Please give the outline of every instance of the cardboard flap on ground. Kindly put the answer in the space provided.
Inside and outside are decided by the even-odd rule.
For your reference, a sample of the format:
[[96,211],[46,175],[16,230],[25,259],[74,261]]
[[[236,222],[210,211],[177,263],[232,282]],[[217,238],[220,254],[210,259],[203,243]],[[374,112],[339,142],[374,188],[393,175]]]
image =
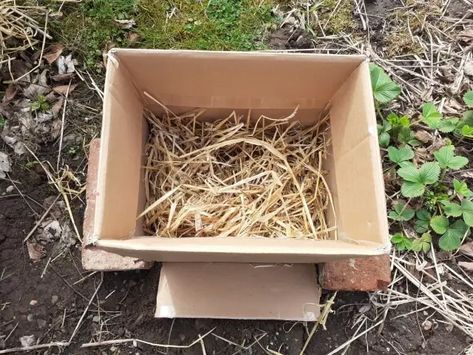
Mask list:
[[[266,262],[299,263],[320,262],[353,256],[379,255],[387,252],[389,245],[383,181],[368,63],[363,56],[273,53],[261,52],[217,52],[119,49],[111,52],[107,70],[99,167],[98,189],[94,235],[94,244],[101,249],[146,260],[185,262]],[[147,125],[143,117],[144,108],[159,112],[163,108],[148,97],[153,97],[178,112],[199,108],[207,108],[207,119],[215,119],[232,110],[252,110],[253,114],[266,113],[275,116],[286,115],[298,107],[297,119],[308,125],[318,119],[323,111],[330,115],[332,149],[324,165],[328,173],[327,179],[334,198],[336,217],[329,215],[330,224],[338,226],[338,239],[322,241],[307,240],[227,237],[223,238],[188,238],[172,239],[143,236],[141,221],[136,217],[145,209],[143,174],[144,143],[147,138]]]
[[282,320],[315,321],[319,318],[320,308],[319,303],[321,290],[317,283],[315,266],[311,264],[277,265],[255,265],[239,263],[163,263],[160,276],[157,298],[156,318],[215,318],[238,319],[267,319]]

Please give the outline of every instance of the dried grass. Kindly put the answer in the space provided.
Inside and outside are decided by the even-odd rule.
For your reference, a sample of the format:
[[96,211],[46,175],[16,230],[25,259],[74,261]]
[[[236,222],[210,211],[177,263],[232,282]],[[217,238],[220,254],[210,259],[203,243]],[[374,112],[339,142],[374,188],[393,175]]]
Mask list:
[[47,11],[45,7],[39,6],[18,6],[14,0],[5,0],[0,2],[0,61],[4,62],[4,56],[9,56],[15,53],[32,47],[40,41],[36,37],[47,38],[51,38],[41,26],[36,19],[47,16]]
[[233,112],[226,118],[212,122],[202,122],[198,119],[205,111],[198,111],[177,115],[166,109],[166,115],[157,116],[149,112],[145,114],[151,128],[151,132],[146,146],[147,162],[145,168],[145,183],[148,206],[140,217],[145,216],[145,232],[163,237],[224,237],[231,236],[248,237],[329,239],[329,231],[334,231],[336,227],[328,225],[324,215],[329,208],[333,211],[332,199],[322,169],[322,162],[327,153],[329,143],[326,116],[312,126],[304,127],[294,119],[297,110],[287,117],[279,119],[261,116],[256,121],[250,122],[250,112],[244,116]]

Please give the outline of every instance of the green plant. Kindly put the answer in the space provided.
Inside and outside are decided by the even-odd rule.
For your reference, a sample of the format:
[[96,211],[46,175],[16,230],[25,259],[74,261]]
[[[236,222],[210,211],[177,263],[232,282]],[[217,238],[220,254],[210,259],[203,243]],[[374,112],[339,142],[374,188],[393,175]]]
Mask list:
[[431,220],[430,224],[432,228],[437,234],[441,235],[439,240],[439,244],[440,248],[446,251],[452,251],[457,249],[461,244],[461,242],[468,230],[468,226],[461,220],[457,220],[451,224],[447,217],[441,216],[434,216]]
[[467,91],[463,97],[465,104],[469,107],[473,107],[473,90],[469,90],[468,93]]
[[427,185],[435,184],[438,181],[440,173],[440,168],[438,163],[433,162],[429,162],[423,164],[420,168],[416,168],[413,164],[407,165],[402,167],[397,171],[399,176],[401,176],[404,180],[401,187],[401,191],[402,195],[409,198],[422,196],[424,193]]
[[439,149],[438,151],[434,152],[434,156],[438,163],[441,169],[450,169],[457,170],[463,167],[468,164],[468,160],[466,157],[460,156],[455,155],[454,151],[455,147],[452,145],[448,145]]
[[431,215],[430,213],[427,209],[423,208],[417,211],[416,212],[416,219],[414,224],[414,228],[417,233],[424,233],[428,231],[429,229],[429,224],[431,219]]
[[4,129],[3,128],[5,125],[6,121],[4,117],[0,115],[0,129]]
[[412,240],[408,237],[401,233],[395,233],[395,234],[391,236],[391,240],[392,244],[396,247],[397,250],[402,251],[411,250],[412,246]]
[[378,133],[379,143],[381,147],[385,148],[389,145],[391,137],[389,132],[391,131],[392,127],[391,123],[383,119],[383,123],[377,125]]
[[443,206],[443,210],[446,216],[451,217],[462,217],[464,221],[468,226],[473,227],[473,202],[469,200],[463,199],[460,204],[448,201],[442,201]]
[[374,97],[376,101],[382,104],[386,104],[392,101],[399,95],[401,91],[399,86],[395,82],[391,80],[389,76],[385,73],[383,69],[376,65],[372,64],[371,63],[370,68],[371,83]]
[[460,181],[456,179],[453,179],[453,183],[454,191],[461,197],[469,197],[473,195],[473,193],[468,187],[468,186],[464,181]]
[[391,161],[402,167],[402,166],[406,166],[406,162],[410,160],[414,157],[414,152],[410,146],[406,145],[406,146],[399,148],[397,148],[392,146],[388,147],[388,156],[390,160]]
[[396,221],[407,221],[411,220],[414,216],[416,212],[412,209],[406,204],[402,202],[397,202],[399,203],[394,204],[393,209],[389,214],[388,217]]
[[432,238],[430,233],[423,233],[420,238],[417,238],[412,241],[411,250],[417,252],[422,252],[426,253],[430,250]]
[[30,108],[31,108],[31,111],[35,111],[44,112],[49,110],[50,108],[50,104],[47,99],[44,95],[38,95],[35,101],[32,101]]
[[437,109],[432,103],[425,103],[422,107],[422,115],[421,117],[423,122],[427,124],[428,127],[434,130],[438,130],[444,133],[452,132],[457,128],[459,123],[459,119],[453,118],[444,119],[441,114]]

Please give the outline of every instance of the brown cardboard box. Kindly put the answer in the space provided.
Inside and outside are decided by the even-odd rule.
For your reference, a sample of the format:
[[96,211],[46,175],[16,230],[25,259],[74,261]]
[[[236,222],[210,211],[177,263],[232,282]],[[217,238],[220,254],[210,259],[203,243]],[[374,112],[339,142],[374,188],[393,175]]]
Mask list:
[[[388,230],[375,115],[367,60],[361,56],[274,53],[270,52],[219,52],[115,49],[110,52],[107,70],[100,154],[93,242],[97,248],[143,260],[175,262],[315,263],[342,258],[385,254],[389,249]],[[147,138],[147,126],[143,116],[144,106],[158,112],[161,108],[146,97],[145,92],[156,98],[176,112],[181,112],[196,108],[207,108],[207,119],[218,117],[230,110],[252,110],[255,114],[266,113],[275,116],[287,114],[299,107],[297,118],[307,125],[319,118],[322,112],[330,112],[332,150],[325,167],[329,172],[328,180],[335,203],[338,240],[315,241],[311,240],[239,238],[192,238],[172,239],[143,236],[141,221],[135,218],[144,210],[144,202],[142,171],[144,142]]]

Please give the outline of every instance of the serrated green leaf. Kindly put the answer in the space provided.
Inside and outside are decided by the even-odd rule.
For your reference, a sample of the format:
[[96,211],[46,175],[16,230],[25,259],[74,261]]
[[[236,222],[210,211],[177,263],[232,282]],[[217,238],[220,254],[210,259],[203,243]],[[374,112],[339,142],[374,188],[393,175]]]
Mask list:
[[451,118],[447,119],[444,119],[440,121],[438,126],[438,130],[444,133],[448,133],[452,132],[457,128],[459,121],[459,119],[455,118]]
[[466,124],[461,128],[460,132],[464,137],[471,138],[473,137],[473,126],[471,126],[467,124]]
[[436,183],[438,181],[440,173],[440,169],[439,164],[438,164],[434,162],[427,162],[429,163],[424,163],[419,169],[418,182],[425,184],[425,185],[432,184]]
[[461,156],[456,156],[454,153],[454,145],[448,145],[439,149],[438,151],[434,152],[435,159],[436,159],[442,169],[448,168],[456,170],[460,169],[468,163],[468,158]]
[[466,224],[471,227],[473,226],[473,202],[465,199],[463,199],[461,205],[462,210],[463,214],[463,219]]
[[405,197],[409,198],[418,197],[423,195],[425,191],[425,185],[421,184],[422,183],[406,181],[401,185],[401,194]]
[[434,231],[438,234],[443,234],[447,231],[449,224],[448,220],[446,217],[442,216],[433,216],[430,221],[430,225]]
[[463,197],[469,197],[473,195],[473,192],[469,189],[467,184],[465,183],[467,182],[460,181],[456,179],[454,179],[453,182],[454,189],[457,194]]
[[399,164],[405,161],[407,161],[413,158],[414,156],[414,152],[410,146],[406,146],[399,148],[399,149],[393,146],[389,146],[391,147],[388,147],[388,156],[391,161],[397,164]]
[[442,201],[443,209],[444,213],[449,217],[458,217],[462,215],[462,208],[459,204],[450,202],[451,201]]
[[438,111],[436,107],[431,103],[425,103],[422,107],[422,120],[432,129],[438,129],[442,118],[442,116]]
[[419,170],[413,165],[408,165],[410,166],[401,167],[401,168],[397,170],[398,175],[406,181],[419,183]]
[[412,243],[411,249],[416,252],[420,252],[421,251],[425,253],[426,253],[430,250],[431,246],[431,237],[430,233],[423,233],[421,237],[413,240]]
[[400,251],[409,250],[412,248],[412,240],[406,236],[401,233],[397,233],[391,236],[391,243],[395,245],[396,249]]
[[400,87],[394,82],[390,78],[380,67],[372,64],[370,66],[370,72],[373,94],[376,100],[381,103],[388,103],[395,99],[400,93]]
[[412,131],[409,127],[401,127],[399,130],[398,137],[397,137],[399,142],[404,144],[408,144],[414,146],[418,145],[420,143],[419,142],[415,137],[414,133]]
[[467,165],[469,161],[466,157],[462,156],[454,156],[450,161],[448,167],[451,169],[456,170],[460,169],[466,165]]
[[406,204],[402,202],[398,202],[394,204],[393,209],[389,214],[388,216],[392,219],[398,221],[408,221],[414,217],[415,213],[413,209],[411,208]]
[[450,226],[447,230],[441,237],[439,240],[439,245],[442,250],[448,251],[452,251],[458,249],[464,236],[468,229],[468,227],[462,220],[458,220]]
[[429,229],[429,221],[422,220],[418,219],[416,219],[414,223],[414,230],[418,233],[423,233],[428,231]]
[[416,212],[416,217],[420,220],[426,221],[430,221],[431,217],[431,215],[429,211],[427,209],[423,208]]
[[465,104],[469,107],[473,107],[473,90],[469,90],[471,91],[466,92],[464,96],[463,97]]

